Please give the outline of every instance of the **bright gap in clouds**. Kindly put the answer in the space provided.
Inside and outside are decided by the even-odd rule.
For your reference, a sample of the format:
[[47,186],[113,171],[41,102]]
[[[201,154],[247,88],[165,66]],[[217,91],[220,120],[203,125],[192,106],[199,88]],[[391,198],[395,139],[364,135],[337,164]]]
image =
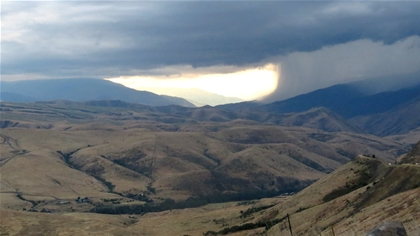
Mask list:
[[229,97],[236,97],[245,100],[256,100],[268,95],[277,89],[278,77],[278,67],[272,64],[265,65],[267,66],[252,69],[240,70],[235,72],[229,73],[191,74],[193,73],[167,76],[123,76],[115,78],[105,78],[107,80],[124,85],[124,86],[138,90],[144,90],[153,92],[158,91],[162,91],[162,89],[180,88],[185,89],[200,89],[212,93]]

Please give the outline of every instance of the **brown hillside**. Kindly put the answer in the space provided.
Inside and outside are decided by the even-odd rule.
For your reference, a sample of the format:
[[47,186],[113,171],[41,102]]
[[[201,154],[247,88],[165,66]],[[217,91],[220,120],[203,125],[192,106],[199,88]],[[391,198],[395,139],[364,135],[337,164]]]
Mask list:
[[[235,233],[241,235],[263,233],[279,236],[288,231],[283,217],[289,213],[296,235],[327,235],[332,226],[341,235],[367,232],[374,225],[384,220],[402,220],[410,233],[418,233],[419,166],[409,164],[388,166],[399,156],[408,151],[408,145],[388,139],[348,131],[328,132],[306,127],[273,125],[285,117],[253,113],[238,115],[208,107],[202,110],[177,107],[152,108],[109,102],[94,105],[61,102],[57,103],[15,104],[2,105],[2,117],[0,170],[1,174],[0,189],[1,231],[13,235],[26,235],[36,232],[46,235],[105,235],[138,235],[202,235],[207,231],[216,231],[245,224],[257,224],[258,228]],[[319,124],[325,113],[308,120],[309,124]],[[177,209],[164,208],[165,204],[189,203]],[[284,196],[259,200],[249,200],[280,194]],[[92,210],[113,215],[84,213]],[[360,156],[353,158],[360,153],[375,157]],[[312,183],[312,185],[294,195],[298,191]],[[181,209],[192,205],[197,208]],[[42,213],[43,208],[52,213]],[[86,197],[86,202],[77,201]],[[203,205],[210,202],[219,204]]]
[[[257,229],[262,233],[268,235],[289,235],[289,226],[285,217],[289,214],[294,235],[352,235],[364,235],[380,223],[386,221],[402,221],[409,235],[417,235],[420,231],[419,222],[420,198],[420,167],[415,165],[388,165],[374,158],[362,156],[358,156],[355,160],[341,167],[295,195],[276,205],[260,213],[251,213],[248,220],[239,225],[227,227],[217,232],[237,232],[231,235],[254,235]],[[240,228],[246,225],[254,227],[252,231]]]
[[[138,204],[143,204],[143,200],[149,199],[159,202],[169,198],[179,201],[194,197],[198,198],[234,194],[245,196],[270,196],[281,193],[297,191],[336,169],[343,164],[348,162],[358,153],[374,154],[386,162],[393,162],[407,147],[397,142],[368,135],[340,132],[328,132],[302,127],[286,127],[262,124],[255,121],[243,120],[236,120],[225,122],[208,122],[179,117],[189,109],[175,107],[159,108],[164,111],[168,109],[176,114],[163,113],[159,110],[148,110],[142,106],[116,107],[89,106],[85,104],[37,103],[35,104],[5,104],[8,110],[2,113],[2,118],[9,120],[8,124],[28,124],[24,126],[12,125],[2,129],[3,140],[1,165],[2,177],[2,186],[8,186],[8,194],[22,195],[26,201],[53,201],[52,199],[72,200],[79,196],[95,198],[100,202],[105,198],[123,198],[124,202],[132,200]],[[204,117],[215,112],[215,108],[206,108],[203,113]],[[33,209],[43,209],[43,204],[37,204]],[[3,142],[7,137],[11,142]],[[224,117],[228,117],[230,113],[225,113]],[[15,141],[19,146],[13,147]]]
[[363,133],[363,131],[356,127],[350,124],[342,117],[325,108],[321,107],[322,108],[314,108],[307,111],[294,114],[285,115],[284,119],[281,120],[280,124],[286,126],[300,126],[322,130],[329,132],[336,132],[345,131],[359,133]]
[[[419,206],[418,201],[420,181],[420,167],[411,165],[391,166],[386,166],[374,159],[362,157],[358,157],[355,161],[346,165],[320,180],[282,204],[275,207],[270,211],[279,212],[277,217],[287,213],[291,215],[291,219],[293,223],[293,229],[296,235],[329,235],[334,227],[335,234],[342,235],[363,235],[376,225],[384,221],[397,220],[404,222],[412,236],[420,231],[418,217]],[[281,223],[269,230],[268,235],[279,235],[281,231],[287,232],[288,228]],[[398,203],[402,196],[407,197]]]

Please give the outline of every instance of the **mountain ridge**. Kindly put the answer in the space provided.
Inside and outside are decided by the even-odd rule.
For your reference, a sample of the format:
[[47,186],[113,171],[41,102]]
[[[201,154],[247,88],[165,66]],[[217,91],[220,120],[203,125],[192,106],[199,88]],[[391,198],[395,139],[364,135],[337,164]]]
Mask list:
[[316,107],[325,107],[348,119],[358,116],[375,114],[384,112],[394,108],[399,105],[419,97],[420,93],[420,84],[415,86],[394,91],[388,91],[370,95],[365,93],[358,87],[353,84],[342,84],[329,87],[281,101],[279,101],[262,106],[262,109],[269,112],[277,113],[300,112]]
[[37,80],[28,80],[8,82],[6,81],[1,81],[1,94],[6,93],[6,100],[2,95],[1,99],[4,101],[15,101],[14,97],[9,94],[19,95],[26,102],[61,100],[79,101],[79,102],[91,100],[107,100],[105,99],[122,100],[128,102],[137,103],[154,106],[160,106],[173,104],[182,106],[195,107],[193,104],[182,98],[166,96],[162,96],[146,91],[139,91],[123,86],[123,85],[100,79],[84,78],[77,78],[73,79],[59,79]]
[[212,106],[216,106],[221,104],[234,103],[242,102],[244,100],[236,97],[229,97],[199,89],[193,88],[175,88],[177,87],[169,88],[145,88],[144,89],[151,92],[162,95],[166,95],[178,97],[182,97],[187,100],[191,102],[198,107],[206,106],[207,105]]

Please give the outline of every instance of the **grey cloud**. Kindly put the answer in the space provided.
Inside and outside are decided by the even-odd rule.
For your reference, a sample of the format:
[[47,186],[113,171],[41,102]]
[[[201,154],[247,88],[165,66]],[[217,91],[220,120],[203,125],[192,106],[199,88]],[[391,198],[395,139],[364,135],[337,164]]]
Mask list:
[[276,56],[283,56],[296,52],[309,52],[317,50],[325,46],[345,43],[360,39],[369,39],[390,44],[413,35],[420,35],[419,2],[269,2],[128,2],[50,2],[12,3],[2,4],[2,74],[6,76],[21,73],[34,73],[52,77],[100,76],[105,77],[134,74],[138,72],[173,65],[191,65],[196,68],[217,65],[229,65],[242,66],[263,61]]

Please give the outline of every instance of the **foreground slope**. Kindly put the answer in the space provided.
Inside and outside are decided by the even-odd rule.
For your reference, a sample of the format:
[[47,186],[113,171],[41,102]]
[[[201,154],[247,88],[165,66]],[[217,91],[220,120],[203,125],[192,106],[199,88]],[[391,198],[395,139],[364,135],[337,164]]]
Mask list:
[[[290,214],[294,232],[298,235],[328,235],[333,231],[338,235],[364,235],[381,222],[388,221],[402,221],[410,235],[417,235],[420,231],[420,166],[412,165],[385,165],[378,160],[367,157],[360,156],[354,161],[344,166],[317,182],[282,204],[274,207],[271,211],[278,211],[279,215]],[[268,235],[279,235],[279,232],[290,230],[281,223],[269,230]]]
[[290,225],[294,235],[342,235],[346,236],[365,235],[382,222],[393,221],[398,221],[402,222],[409,235],[418,235],[420,231],[420,165],[387,165],[376,159],[364,156],[358,156],[355,160],[341,167],[295,195],[288,198],[274,206],[256,207],[250,208],[238,217],[246,219],[242,223],[229,226],[217,231],[207,231],[204,235],[290,235]]
[[[387,164],[373,157],[360,155],[353,161],[341,167],[295,195],[274,206],[266,208],[252,208],[247,220],[241,224],[230,226],[218,231],[207,231],[205,235],[255,235],[256,231],[264,235],[289,235],[292,229],[294,235],[365,235],[382,222],[397,221],[402,222],[409,235],[418,235],[420,231],[420,166],[416,164]],[[412,163],[414,157],[418,156],[420,148],[420,141],[416,146],[398,162],[403,163],[406,156],[405,163]]]
[[[12,235],[26,235],[38,232],[44,235],[53,235],[57,234],[68,235],[105,235],[214,235],[220,232],[230,235],[290,235],[286,215],[289,214],[294,235],[333,235],[333,230],[336,235],[364,235],[381,222],[395,220],[402,221],[409,235],[418,235],[420,229],[418,220],[420,216],[419,189],[419,170],[417,166],[387,166],[371,158],[360,156],[296,195],[251,201],[216,204],[212,204],[197,208],[149,213],[142,215],[112,215],[72,212],[54,212],[50,214],[33,212],[11,210],[2,208],[1,228],[2,232]],[[339,189],[349,188],[355,189],[347,193],[342,192],[331,199],[324,198]],[[410,176],[409,183],[403,183],[405,178]],[[353,187],[360,184],[365,186],[359,187]],[[368,184],[364,185],[366,180]],[[388,191],[390,186],[392,190]]]

